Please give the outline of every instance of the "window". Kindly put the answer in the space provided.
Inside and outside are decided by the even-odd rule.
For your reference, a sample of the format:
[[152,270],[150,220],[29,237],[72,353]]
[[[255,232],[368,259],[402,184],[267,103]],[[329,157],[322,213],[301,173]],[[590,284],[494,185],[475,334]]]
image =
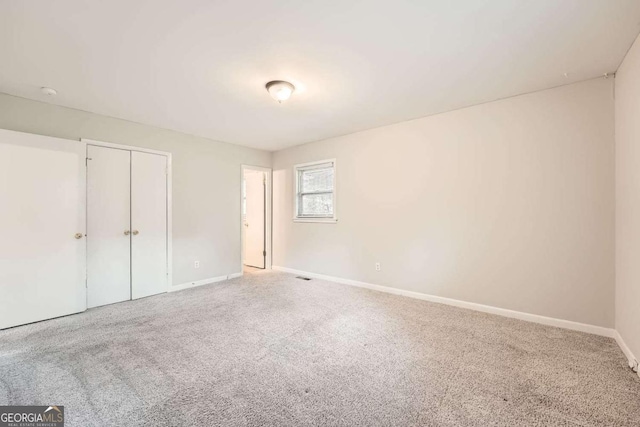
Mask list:
[[335,184],[335,160],[325,160],[325,161],[296,165],[294,168],[294,174],[296,181],[295,208],[294,221],[305,222],[337,222],[336,209]]

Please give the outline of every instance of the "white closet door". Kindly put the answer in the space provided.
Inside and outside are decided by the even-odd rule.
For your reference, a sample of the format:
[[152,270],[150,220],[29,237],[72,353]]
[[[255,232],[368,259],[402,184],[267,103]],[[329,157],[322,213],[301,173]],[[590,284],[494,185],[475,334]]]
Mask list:
[[88,259],[87,272],[87,303],[89,308],[114,303],[131,299],[130,252],[130,151],[88,145],[87,150],[87,196],[88,200],[87,213],[88,217],[87,238]]
[[0,130],[0,329],[84,311],[86,307],[85,269],[86,265],[85,225],[85,145],[74,141]]
[[167,291],[167,161],[165,156],[132,151],[131,187],[132,251],[131,259],[132,273],[132,298],[136,299]]
[[245,265],[261,268],[265,268],[265,176],[264,172],[252,171],[245,171],[246,208],[245,227],[245,248],[244,261]]

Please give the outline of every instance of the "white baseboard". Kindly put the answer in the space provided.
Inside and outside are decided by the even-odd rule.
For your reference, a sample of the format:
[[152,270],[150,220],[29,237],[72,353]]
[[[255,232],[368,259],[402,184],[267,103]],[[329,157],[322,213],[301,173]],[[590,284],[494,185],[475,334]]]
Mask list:
[[617,343],[627,358],[628,362],[630,368],[635,368],[639,377],[640,375],[640,369],[638,369],[638,360],[631,351],[624,341],[621,335],[616,330],[614,337]]
[[468,309],[541,324],[573,330],[613,338],[615,338],[616,331],[614,329],[560,319],[543,316],[485,305],[432,295],[374,284],[320,274],[302,271],[280,266],[271,266],[275,270],[337,283],[369,289],[412,298]]
[[170,287],[169,292],[173,292],[204,285],[215,283],[235,278],[243,276],[243,272],[238,273],[234,273],[227,275],[210,278],[192,282],[182,283],[184,284],[175,285]]

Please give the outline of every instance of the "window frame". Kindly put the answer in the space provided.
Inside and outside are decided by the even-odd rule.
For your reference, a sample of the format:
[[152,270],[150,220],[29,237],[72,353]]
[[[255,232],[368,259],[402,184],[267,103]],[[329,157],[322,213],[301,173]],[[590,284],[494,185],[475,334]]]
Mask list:
[[[335,158],[298,164],[293,166],[294,192],[294,199],[293,208],[294,206],[293,219],[294,222],[321,223],[337,223],[338,219],[337,214],[337,163]],[[332,194],[333,212],[333,216],[299,216],[299,205],[301,196],[300,189],[300,172],[306,170],[311,170],[326,164],[332,164],[333,170],[333,188],[331,192],[327,191],[303,193],[306,194]]]

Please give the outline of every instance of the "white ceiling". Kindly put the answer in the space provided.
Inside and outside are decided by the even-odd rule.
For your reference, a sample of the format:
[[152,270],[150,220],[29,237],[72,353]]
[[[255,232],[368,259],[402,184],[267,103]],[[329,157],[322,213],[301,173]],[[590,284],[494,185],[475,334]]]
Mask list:
[[[42,1],[0,0],[0,92],[16,95],[224,141],[269,150],[281,148],[591,78],[616,70],[640,29],[640,0],[425,0],[299,1],[271,0],[235,1],[199,0],[72,0]],[[291,80],[299,89],[288,102],[279,106],[264,89],[265,82],[276,79]],[[42,85],[58,89],[58,96],[49,99],[38,91]]]

